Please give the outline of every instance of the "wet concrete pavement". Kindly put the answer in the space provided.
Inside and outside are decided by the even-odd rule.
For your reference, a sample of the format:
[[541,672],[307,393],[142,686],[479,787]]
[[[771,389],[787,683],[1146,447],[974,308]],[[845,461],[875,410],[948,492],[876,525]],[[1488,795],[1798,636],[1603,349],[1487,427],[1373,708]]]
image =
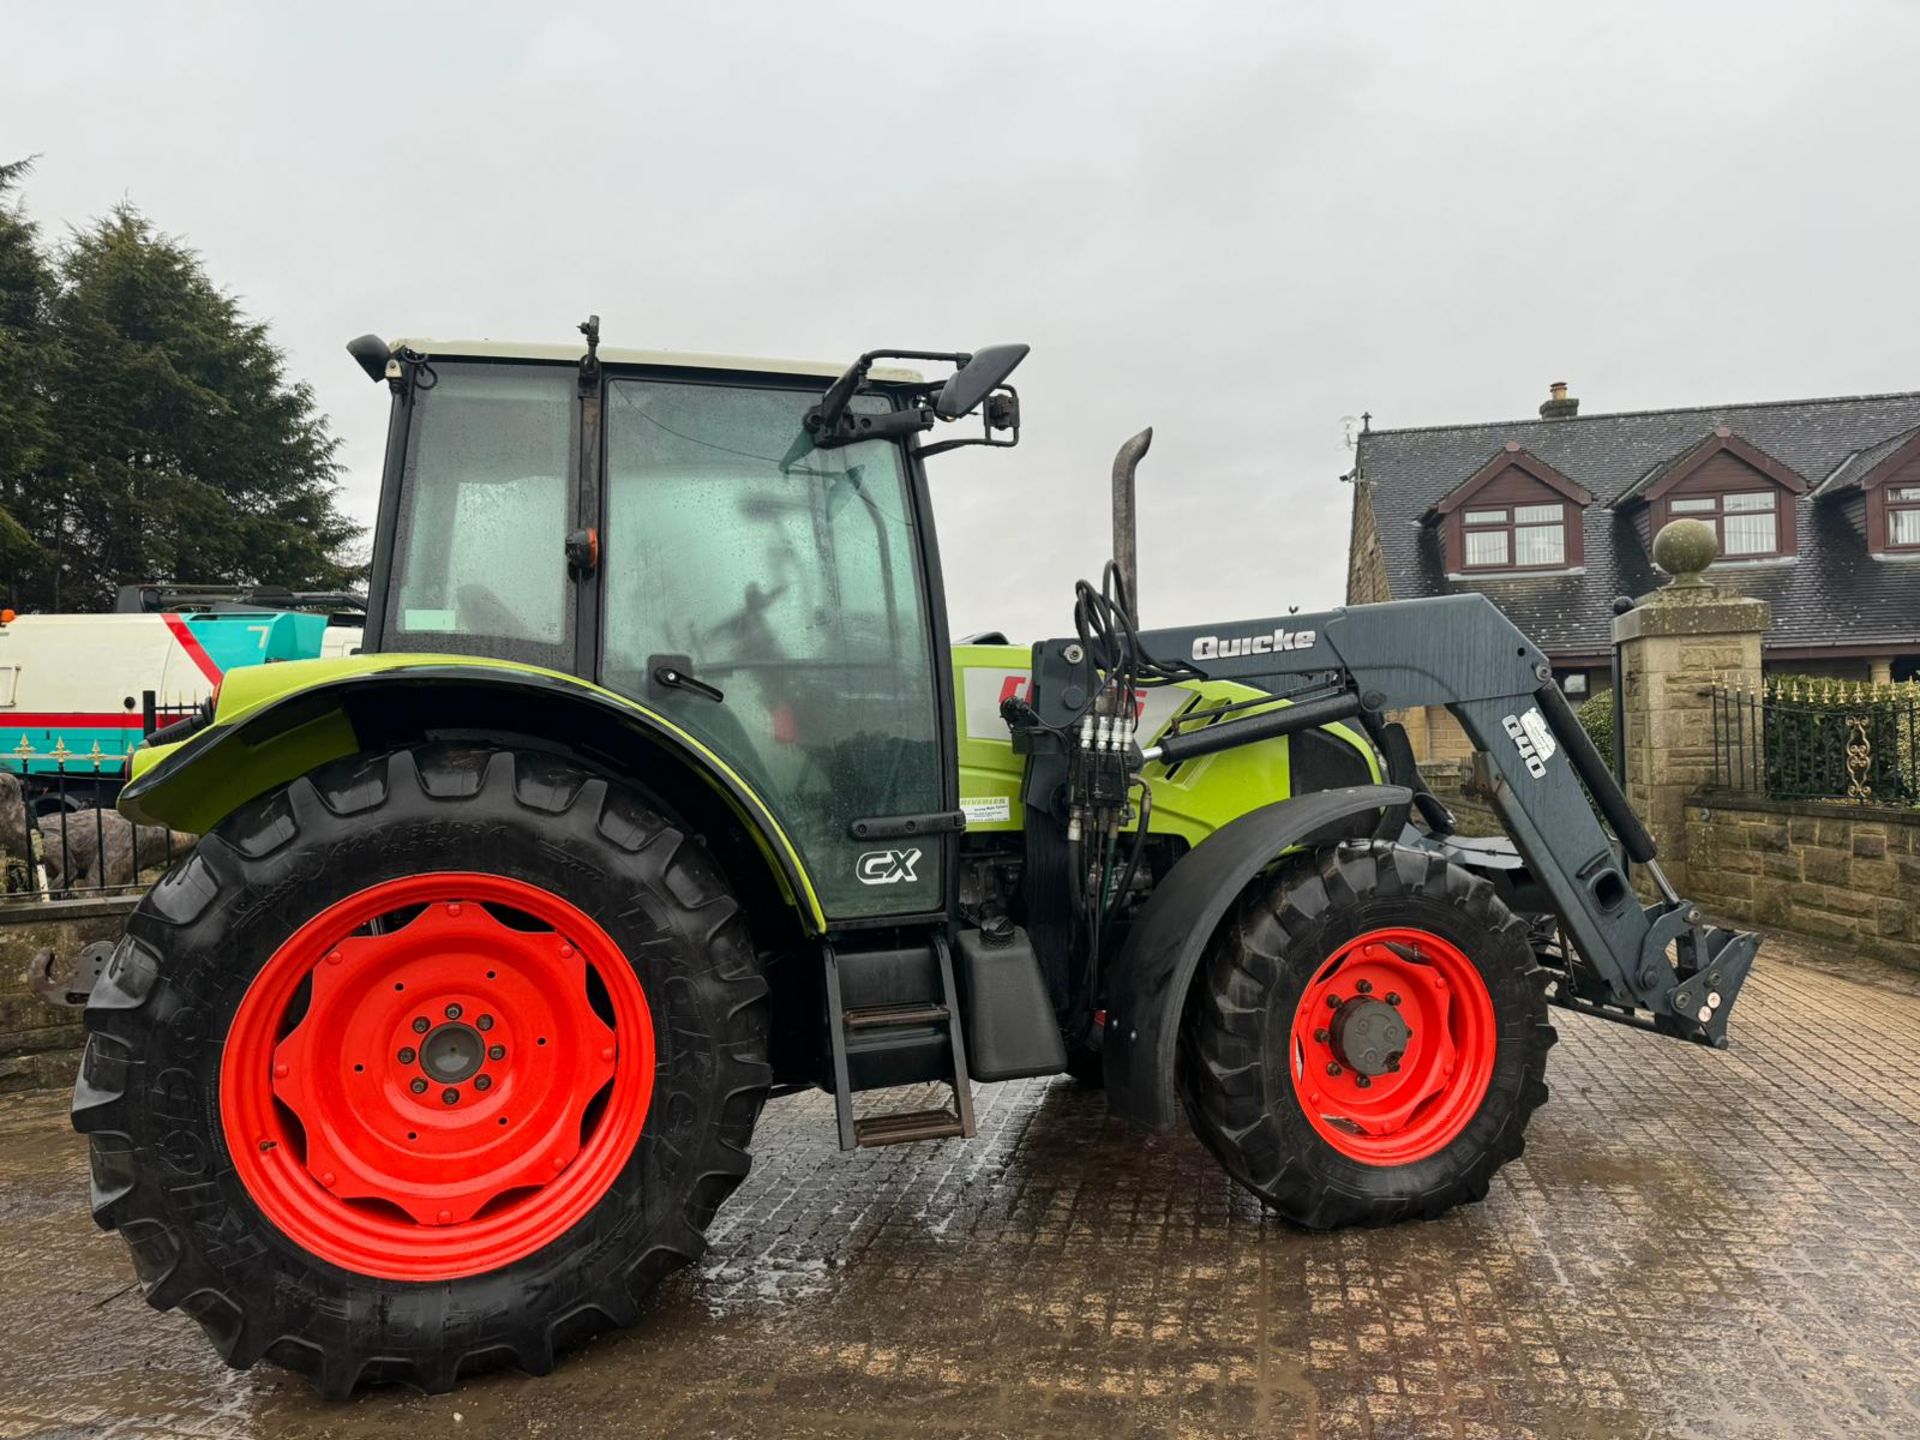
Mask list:
[[64,1096],[0,1101],[0,1437],[919,1436],[1765,1437],[1920,1435],[1920,987],[1894,974],[1863,984],[1785,941],[1770,945],[1735,1019],[1738,1050],[1716,1055],[1565,1015],[1527,1155],[1500,1174],[1488,1201],[1427,1224],[1315,1236],[1266,1218],[1186,1135],[1146,1141],[1106,1118],[1100,1097],[1061,1080],[979,1088],[980,1137],[840,1156],[824,1096],[772,1103],[757,1133],[755,1173],[717,1219],[707,1262],[675,1279],[636,1330],[598,1340],[544,1380],[493,1375],[437,1398],[381,1390],[332,1406],[277,1369],[229,1373],[187,1319],[152,1313],[133,1289],[123,1245],[86,1219],[84,1144],[66,1130]]

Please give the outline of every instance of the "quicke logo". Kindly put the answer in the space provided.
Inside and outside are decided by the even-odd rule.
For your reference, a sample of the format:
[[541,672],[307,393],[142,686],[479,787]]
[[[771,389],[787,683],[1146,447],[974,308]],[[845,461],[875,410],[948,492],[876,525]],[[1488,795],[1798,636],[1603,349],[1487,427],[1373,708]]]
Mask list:
[[1277,627],[1273,632],[1256,635],[1225,638],[1209,635],[1196,638],[1191,649],[1191,658],[1196,660],[1222,659],[1311,649],[1316,641],[1316,632],[1312,630],[1291,631]]

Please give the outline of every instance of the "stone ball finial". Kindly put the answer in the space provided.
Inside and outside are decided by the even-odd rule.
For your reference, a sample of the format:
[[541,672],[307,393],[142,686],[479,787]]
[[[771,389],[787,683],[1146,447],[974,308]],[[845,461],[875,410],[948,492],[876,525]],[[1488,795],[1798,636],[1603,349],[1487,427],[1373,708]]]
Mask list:
[[1719,555],[1718,540],[1712,527],[1699,519],[1684,518],[1671,521],[1660,529],[1653,542],[1653,559],[1660,568],[1672,576],[1674,586],[1698,587],[1707,584],[1700,576]]

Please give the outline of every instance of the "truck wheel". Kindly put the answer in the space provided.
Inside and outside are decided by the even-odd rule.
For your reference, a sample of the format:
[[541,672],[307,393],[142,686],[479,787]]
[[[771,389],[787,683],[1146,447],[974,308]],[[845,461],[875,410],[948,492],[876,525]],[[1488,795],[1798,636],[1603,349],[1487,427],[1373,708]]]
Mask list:
[[335,763],[236,810],[143,900],[91,998],[73,1123],[90,1137],[94,1217],[126,1238],[149,1304],[190,1312],[236,1369],[264,1357],[304,1373],[335,1398],[363,1383],[399,1381],[438,1393],[464,1374],[508,1363],[544,1374],[558,1349],[635,1318],[639,1302],[673,1269],[697,1257],[712,1213],[749,1170],[748,1142],[768,1087],[766,986],[742,911],[705,853],[624,789],[545,755],[426,746]]
[[1194,1129],[1232,1176],[1285,1217],[1312,1229],[1433,1217],[1462,1202],[1483,1199],[1495,1170],[1521,1153],[1529,1114],[1548,1097],[1542,1073],[1555,1033],[1545,1016],[1544,971],[1535,964],[1524,924],[1509,913],[1485,882],[1427,852],[1380,842],[1342,845],[1251,889],[1212,945],[1182,1018],[1182,1090]]

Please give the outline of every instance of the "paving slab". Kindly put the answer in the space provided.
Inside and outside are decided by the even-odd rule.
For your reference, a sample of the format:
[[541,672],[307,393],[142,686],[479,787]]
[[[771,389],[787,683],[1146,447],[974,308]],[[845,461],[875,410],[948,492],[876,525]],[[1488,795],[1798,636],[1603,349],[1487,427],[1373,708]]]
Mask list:
[[1785,940],[1769,943],[1734,1021],[1737,1049],[1716,1054],[1566,1015],[1526,1154],[1498,1175],[1489,1200],[1429,1223],[1320,1235],[1289,1228],[1233,1187],[1189,1136],[1146,1139],[1106,1116],[1100,1095],[1059,1079],[978,1088],[979,1137],[840,1155],[827,1098],[809,1094],[771,1102],[756,1137],[754,1174],[717,1218],[707,1260],[670,1283],[636,1328],[576,1351],[551,1377],[485,1376],[442,1398],[381,1389],[332,1405],[274,1367],[228,1372],[185,1317],[151,1312],[134,1286],[122,1243],[87,1220],[84,1143],[66,1129],[64,1096],[0,1099],[0,1437],[785,1437],[1485,1437],[1848,1437],[1920,1435],[1920,984]]

